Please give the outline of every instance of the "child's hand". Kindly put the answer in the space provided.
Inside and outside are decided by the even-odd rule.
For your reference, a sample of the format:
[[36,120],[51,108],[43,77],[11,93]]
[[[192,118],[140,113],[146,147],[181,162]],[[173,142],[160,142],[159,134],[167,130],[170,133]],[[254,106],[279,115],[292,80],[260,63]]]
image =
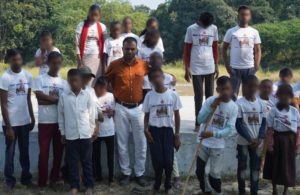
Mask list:
[[179,150],[181,143],[179,134],[176,134],[174,138],[174,146],[177,152]]
[[103,112],[98,112],[98,121],[103,122],[104,121],[104,117]]
[[221,101],[221,99],[220,98],[216,98],[212,104],[209,106],[214,110],[220,105]]
[[251,147],[253,148],[257,148],[261,143],[262,142],[258,139],[253,139],[250,144]]
[[113,117],[114,113],[114,110],[110,109],[107,109],[106,111],[108,118],[109,118]]
[[61,143],[64,144],[66,143],[66,139],[64,135],[62,136],[61,137]]
[[145,130],[144,133],[148,142],[151,144],[154,143],[154,140],[151,133],[149,132],[151,131]]
[[6,138],[9,140],[13,141],[15,138],[15,134],[14,130],[10,127],[11,128],[7,128],[5,134]]
[[204,131],[202,132],[201,132],[200,136],[203,140],[204,139],[208,138],[213,137],[213,132],[209,131]]

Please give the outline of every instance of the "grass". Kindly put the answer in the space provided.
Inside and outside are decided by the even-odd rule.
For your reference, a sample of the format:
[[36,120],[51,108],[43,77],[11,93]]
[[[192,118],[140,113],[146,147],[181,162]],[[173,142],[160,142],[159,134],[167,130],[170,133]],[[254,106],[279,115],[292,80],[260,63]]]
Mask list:
[[[184,79],[184,73],[185,75],[184,67],[182,61],[177,61],[175,62],[166,64],[163,68],[165,72],[172,74],[176,77],[177,81],[182,84],[187,83]],[[266,71],[260,70],[256,73],[260,80],[261,79],[271,79],[272,81],[276,81],[278,80],[278,76],[279,70]],[[27,65],[23,67],[30,72],[33,76],[35,79],[38,75],[38,69],[37,67],[27,66]],[[293,83],[298,82],[300,81],[300,68],[293,68],[293,75],[294,73]],[[69,65],[63,67],[60,72],[61,76],[65,79],[66,79],[67,71],[72,67],[76,67],[76,65]],[[220,64],[219,69],[219,75],[228,75],[224,66]],[[5,69],[9,68],[7,64],[1,64],[0,62],[0,73],[2,73]]]

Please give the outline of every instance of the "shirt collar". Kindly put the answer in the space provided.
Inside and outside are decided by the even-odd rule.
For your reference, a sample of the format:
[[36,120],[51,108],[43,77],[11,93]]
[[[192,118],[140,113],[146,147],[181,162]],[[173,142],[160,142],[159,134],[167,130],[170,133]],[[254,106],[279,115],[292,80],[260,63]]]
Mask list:
[[[68,94],[71,95],[72,95],[76,96],[74,92],[73,92],[70,88]],[[81,89],[81,90],[78,95],[80,95],[84,94],[85,90]]]
[[123,63],[126,65],[130,66],[134,65],[138,63],[137,57],[134,57],[134,59],[131,64],[127,63],[124,59],[123,57],[122,59]]

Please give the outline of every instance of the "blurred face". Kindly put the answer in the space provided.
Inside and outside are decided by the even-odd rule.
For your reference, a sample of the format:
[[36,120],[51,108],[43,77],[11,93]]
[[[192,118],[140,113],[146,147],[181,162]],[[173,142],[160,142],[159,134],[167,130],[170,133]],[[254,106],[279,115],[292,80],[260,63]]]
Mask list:
[[133,27],[133,24],[131,19],[127,18],[128,19],[124,20],[123,24],[124,32],[131,32]]
[[256,94],[259,87],[259,82],[257,81],[253,81],[249,82],[247,85],[243,85],[243,93],[245,96],[252,97],[256,95],[254,94]]
[[52,60],[48,62],[49,70],[49,72],[56,73],[58,73],[60,68],[62,64],[62,59],[61,57],[57,57],[52,59],[50,59]]
[[293,77],[290,75],[288,75],[290,76],[280,77],[282,82],[289,84],[291,83]]
[[163,86],[164,86],[164,77],[163,73],[162,73],[158,71],[156,71],[156,72],[152,74],[152,77],[150,81],[154,87],[155,88],[159,88]]
[[148,45],[146,46],[151,47],[152,47],[156,46],[158,42],[160,37],[159,34],[154,34],[156,35],[150,36],[146,35],[145,39]]
[[91,22],[95,22],[100,21],[101,14],[99,10],[92,10],[94,11],[90,11],[89,14],[89,19]]
[[271,94],[272,94],[273,89],[272,84],[271,82],[262,82],[259,87],[259,92],[261,96],[266,97],[267,97]]
[[159,25],[157,21],[152,21],[147,27],[147,29],[151,30],[151,29],[155,30],[159,29]]
[[97,97],[100,97],[104,95],[107,91],[107,86],[105,85],[97,85],[93,88],[95,89],[95,94],[96,92]]
[[227,101],[231,99],[232,97],[233,92],[232,85],[230,82],[227,82],[226,84],[219,86],[217,86],[217,89],[216,89],[219,94],[219,96],[222,100]]
[[68,82],[72,91],[80,91],[82,88],[83,82],[82,84],[82,79],[80,75],[76,75],[78,76],[72,76],[68,77]]
[[238,19],[240,24],[249,24],[251,20],[252,16],[251,15],[251,11],[247,9],[243,10],[241,10],[238,14]]
[[125,42],[123,46],[123,52],[124,56],[123,57],[126,61],[130,61],[134,59],[136,55],[137,51],[137,46],[136,42],[132,41],[128,42]]
[[157,53],[154,53],[150,55],[150,58],[149,63],[151,67],[156,68],[161,68],[163,64],[163,60],[161,56]]
[[280,103],[282,105],[289,105],[291,103],[292,99],[293,98],[289,95],[291,94],[283,93],[278,94],[280,93],[276,94],[277,100],[278,98],[278,103]]
[[44,36],[46,37],[41,37],[40,40],[40,46],[42,49],[49,50],[52,48],[53,44],[53,40],[51,36]]
[[11,68],[14,69],[18,69],[22,67],[23,61],[22,56],[19,54],[16,55],[11,57],[10,57],[8,61],[10,65]]
[[83,75],[85,76],[82,76],[82,80],[83,86],[87,86],[90,82],[92,80],[92,76],[87,75]]
[[117,25],[112,26],[110,30],[111,32],[112,38],[116,38],[120,37],[121,33],[121,25],[119,24],[115,24]]

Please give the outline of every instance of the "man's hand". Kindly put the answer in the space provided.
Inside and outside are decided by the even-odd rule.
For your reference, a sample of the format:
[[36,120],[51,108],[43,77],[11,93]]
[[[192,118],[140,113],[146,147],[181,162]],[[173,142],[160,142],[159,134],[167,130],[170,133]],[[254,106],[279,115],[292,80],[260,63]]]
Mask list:
[[210,104],[211,109],[215,110],[220,104],[221,102],[221,100],[218,96],[218,99],[217,97],[211,105]]
[[62,136],[61,137],[61,143],[64,144],[66,143],[66,139],[64,135]]
[[31,123],[29,125],[29,129],[31,132],[34,128],[35,124],[35,119],[33,119],[35,118],[31,119]]
[[13,141],[15,138],[15,134],[14,130],[10,127],[11,128],[7,128],[5,134],[6,138],[11,141]]
[[217,80],[219,76],[219,69],[217,63],[215,66],[215,71],[214,75],[215,73],[214,77],[215,75],[215,80]]
[[256,73],[259,69],[259,65],[255,65],[255,68],[254,66]]
[[179,134],[175,134],[174,139],[174,146],[177,152],[179,150],[181,143],[180,139],[180,135]]
[[200,135],[200,136],[202,139],[206,139],[212,137],[213,137],[213,132],[207,131],[203,131]]
[[228,65],[229,66],[225,66],[228,74],[231,75],[233,74],[232,68]]
[[154,139],[153,139],[152,135],[149,130],[145,130],[144,133],[148,142],[151,144],[154,143]]
[[190,82],[191,78],[191,73],[189,68],[186,68],[185,71],[185,80],[188,82]]

